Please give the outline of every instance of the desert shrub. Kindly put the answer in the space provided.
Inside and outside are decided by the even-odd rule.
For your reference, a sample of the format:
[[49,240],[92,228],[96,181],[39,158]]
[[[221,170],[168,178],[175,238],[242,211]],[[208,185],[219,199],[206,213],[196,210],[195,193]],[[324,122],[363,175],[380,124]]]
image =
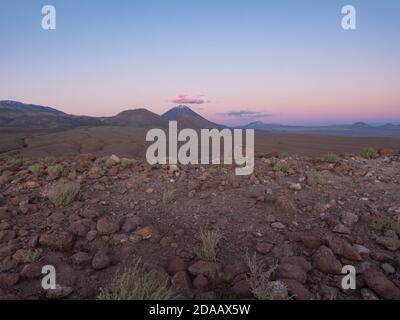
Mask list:
[[51,178],[55,179],[60,177],[63,174],[64,168],[63,166],[58,164],[58,165],[49,166],[47,169],[48,174]]
[[67,175],[68,179],[72,180],[76,179],[77,175],[77,173],[75,169],[73,169],[69,171]]
[[26,254],[24,258],[24,262],[27,263],[32,263],[37,262],[41,260],[43,256],[42,257],[43,250],[39,248],[40,249],[29,249]]
[[172,300],[176,298],[173,292],[169,287],[167,278],[163,279],[153,271],[145,271],[140,265],[140,261],[138,261],[133,268],[130,268],[122,272],[117,273],[114,277],[109,288],[102,288],[98,297],[99,300]]
[[57,161],[55,157],[53,156],[50,156],[43,158],[42,162],[43,160],[43,162],[46,166],[50,166],[56,164],[56,160]]
[[63,206],[67,206],[75,200],[78,195],[80,190],[80,186],[78,183],[64,180],[61,180],[56,183],[52,185],[49,191],[48,196],[49,200],[57,207]]
[[362,149],[361,154],[362,157],[366,159],[374,159],[378,157],[378,151],[376,149],[369,147],[367,148]]
[[167,191],[164,191],[163,196],[163,203],[166,204],[170,204],[174,199],[174,191],[169,190],[165,190]]
[[104,172],[101,166],[97,164],[95,164],[90,168],[89,173],[89,174],[100,175],[102,175]]
[[121,166],[124,168],[129,168],[133,166],[136,162],[136,160],[135,159],[123,158],[121,160]]
[[222,237],[222,236],[219,230],[211,230],[205,231],[203,230],[200,232],[201,246],[197,254],[200,259],[210,261],[217,261],[217,250],[218,244]]
[[251,257],[247,254],[246,258],[249,269],[249,273],[247,277],[252,292],[255,297],[260,300],[288,300],[289,298],[288,292],[287,288],[283,282],[279,281],[271,281],[271,277],[277,266],[275,265],[267,269],[265,265],[262,261],[258,259],[256,253]]
[[34,175],[38,176],[38,177],[43,175],[44,171],[44,169],[42,165],[38,164],[34,164],[28,167],[29,171],[33,173]]
[[29,160],[21,158],[9,158],[7,162],[8,167],[9,166],[16,167],[20,167],[24,166],[29,165]]
[[383,232],[390,230],[392,230],[400,234],[400,223],[395,221],[389,217],[375,217],[370,219],[369,223],[371,228],[378,231]]
[[333,164],[337,163],[338,159],[337,155],[335,154],[329,154],[325,156],[324,161],[328,163]]
[[312,186],[323,183],[322,182],[322,178],[320,174],[314,171],[311,171],[306,174],[307,179],[307,183],[311,186]]
[[104,163],[106,168],[111,168],[115,163],[115,161],[113,159],[109,158],[107,158]]
[[289,170],[289,168],[288,164],[282,161],[279,161],[275,163],[274,168],[273,166],[274,171],[279,172],[287,173]]

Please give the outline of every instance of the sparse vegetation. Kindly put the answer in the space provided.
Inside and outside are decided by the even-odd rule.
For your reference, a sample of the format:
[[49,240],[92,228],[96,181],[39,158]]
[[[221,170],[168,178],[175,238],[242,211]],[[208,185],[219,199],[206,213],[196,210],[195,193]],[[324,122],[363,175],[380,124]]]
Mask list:
[[324,161],[331,164],[334,164],[338,162],[338,158],[336,154],[329,154],[325,156]]
[[30,249],[28,250],[24,259],[24,262],[27,263],[32,263],[40,261],[42,258],[42,256],[43,250],[39,248],[40,249]]
[[45,157],[43,160],[43,162],[46,166],[50,166],[56,164],[56,158],[52,156],[47,156],[49,157]]
[[378,157],[378,151],[376,149],[369,147],[367,148],[362,149],[361,154],[362,157],[366,159],[374,159]]
[[116,274],[109,288],[105,289],[102,288],[98,297],[99,300],[171,300],[175,299],[175,295],[168,285],[168,279],[159,279],[162,277],[151,271],[149,272],[145,271],[140,265],[140,260],[138,260],[133,268],[128,269],[121,273]]
[[222,236],[219,230],[209,230],[205,231],[203,229],[200,233],[200,238],[202,243],[200,249],[197,253],[198,257],[201,259],[209,261],[217,261],[217,250],[218,244],[222,237]]
[[249,269],[249,275],[247,276],[252,292],[257,299],[262,300],[288,300],[289,298],[288,291],[284,283],[280,281],[272,281],[271,277],[277,266],[275,265],[267,269],[265,265],[261,260],[258,259],[256,254],[250,257],[248,253],[246,258]]
[[64,170],[64,168],[63,166],[58,164],[58,165],[49,166],[47,169],[48,174],[51,178],[55,179],[59,178],[62,174]]
[[77,173],[75,169],[73,169],[69,171],[67,175],[68,179],[72,180],[76,179],[77,175]]
[[163,203],[166,204],[166,205],[171,203],[174,199],[174,191],[170,190],[166,190],[165,192],[164,190],[163,197]]
[[314,171],[311,171],[306,174],[307,179],[307,183],[311,186],[312,186],[323,183],[322,182],[322,178],[320,174]]
[[121,166],[124,168],[131,168],[136,162],[136,160],[135,159],[123,158],[121,160]]
[[80,190],[80,186],[78,183],[64,180],[61,180],[56,183],[52,185],[48,193],[48,197],[53,204],[58,207],[63,206],[67,206],[75,200],[78,195]]
[[384,232],[388,230],[392,230],[400,234],[400,223],[395,221],[389,217],[376,217],[370,219],[370,227],[375,230],[382,232]]
[[91,168],[90,167],[89,174],[98,175],[102,175],[104,172],[102,168],[99,164],[94,164]]
[[29,171],[30,171],[35,175],[39,177],[43,175],[44,171],[44,167],[42,165],[38,164],[34,164],[28,167]]
[[16,167],[20,167],[24,166],[29,165],[29,161],[27,159],[19,158],[9,158],[7,162],[8,167],[9,166]]
[[289,167],[288,164],[282,161],[277,161],[279,162],[276,162],[273,168],[275,172],[280,172],[287,173],[289,171]]
[[113,159],[109,158],[107,158],[104,163],[106,168],[111,168],[114,164],[115,166],[115,163]]

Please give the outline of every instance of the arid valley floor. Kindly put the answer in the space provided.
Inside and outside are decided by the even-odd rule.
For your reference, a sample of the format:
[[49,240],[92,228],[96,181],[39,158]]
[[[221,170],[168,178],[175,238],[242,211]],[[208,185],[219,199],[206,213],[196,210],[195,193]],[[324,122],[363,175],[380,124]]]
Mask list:
[[[121,286],[136,279],[120,280],[126,270],[150,283],[153,276],[166,284],[155,298],[227,299],[400,299],[400,142],[396,139],[343,138],[308,135],[263,134],[256,137],[256,161],[254,174],[247,177],[234,176],[234,166],[150,166],[143,159],[145,152],[144,131],[124,128],[117,129],[95,128],[52,133],[1,133],[0,180],[0,299],[65,299],[128,298],[122,294]],[[46,291],[41,288],[42,265],[55,265],[59,289]],[[354,265],[357,271],[357,286],[355,290],[343,290],[341,286],[343,265]],[[364,147],[385,148],[380,154],[360,154]]]

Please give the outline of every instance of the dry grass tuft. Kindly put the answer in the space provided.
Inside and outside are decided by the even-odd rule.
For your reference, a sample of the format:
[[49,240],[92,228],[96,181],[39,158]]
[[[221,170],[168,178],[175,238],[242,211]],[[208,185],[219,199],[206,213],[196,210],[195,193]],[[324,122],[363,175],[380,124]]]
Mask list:
[[219,230],[209,230],[207,231],[201,230],[200,234],[200,238],[202,242],[202,243],[201,247],[197,254],[200,259],[210,261],[217,261],[217,249],[219,241],[222,239],[222,235]]
[[62,206],[66,206],[72,203],[77,197],[80,191],[80,187],[79,183],[70,181],[61,180],[56,183],[52,185],[48,193],[48,197],[53,204],[58,207]]

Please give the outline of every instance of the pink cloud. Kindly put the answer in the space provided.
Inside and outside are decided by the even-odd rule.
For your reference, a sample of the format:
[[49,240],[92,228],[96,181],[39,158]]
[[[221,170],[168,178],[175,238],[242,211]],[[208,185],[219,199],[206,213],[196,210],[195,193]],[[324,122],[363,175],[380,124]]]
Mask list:
[[178,94],[176,98],[174,98],[171,102],[178,104],[203,104],[208,102],[207,100],[203,99],[200,98],[204,96],[202,96],[192,97],[187,94],[181,93],[179,94]]

